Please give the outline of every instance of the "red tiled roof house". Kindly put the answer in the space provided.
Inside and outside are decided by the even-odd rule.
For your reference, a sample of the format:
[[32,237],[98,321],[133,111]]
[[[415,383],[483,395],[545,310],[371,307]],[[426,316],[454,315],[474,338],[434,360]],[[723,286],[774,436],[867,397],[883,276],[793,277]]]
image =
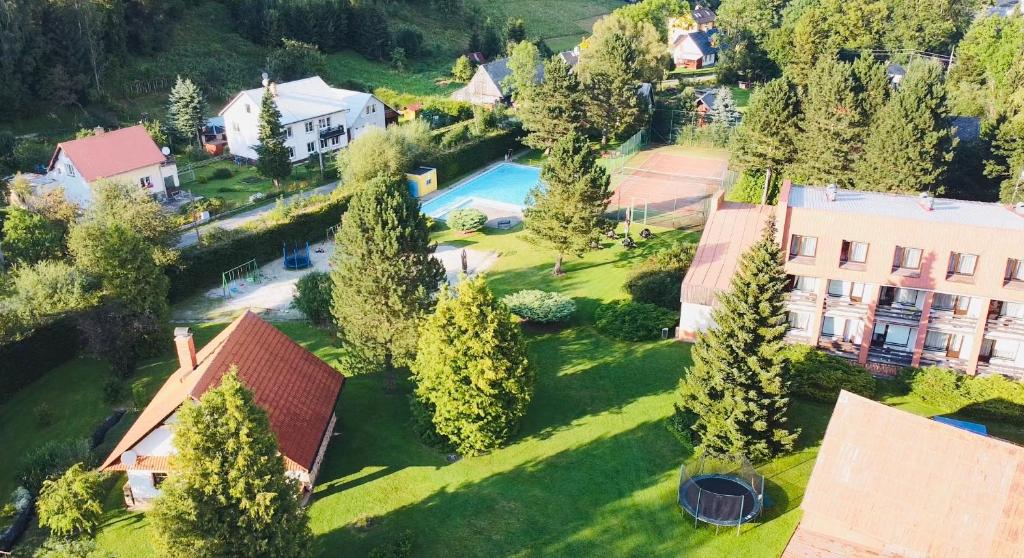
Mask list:
[[54,180],[51,184],[62,186],[69,200],[85,208],[91,203],[93,183],[102,180],[127,183],[137,185],[149,194],[159,198],[167,195],[168,189],[178,188],[180,184],[175,163],[164,154],[141,125],[106,132],[99,128],[95,135],[58,144],[47,169],[47,178]]
[[336,422],[335,407],[344,382],[343,375],[248,310],[197,353],[189,328],[175,329],[175,340],[180,367],[165,383],[100,467],[104,471],[125,471],[129,480],[124,489],[126,502],[130,507],[146,507],[159,493],[159,485],[171,471],[169,461],[175,452],[173,434],[177,411],[185,400],[198,401],[207,390],[216,386],[230,367],[237,366],[240,380],[253,392],[255,402],[267,412],[271,428],[276,437],[289,476],[296,478],[307,493],[312,489]]

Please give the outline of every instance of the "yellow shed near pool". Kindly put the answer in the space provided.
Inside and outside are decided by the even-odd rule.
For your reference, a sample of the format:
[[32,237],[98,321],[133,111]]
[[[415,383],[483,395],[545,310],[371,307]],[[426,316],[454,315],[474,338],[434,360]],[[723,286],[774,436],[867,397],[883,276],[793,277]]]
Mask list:
[[410,193],[414,198],[420,198],[427,194],[434,192],[437,188],[437,172],[435,168],[425,167],[418,167],[411,172],[406,174],[407,182]]

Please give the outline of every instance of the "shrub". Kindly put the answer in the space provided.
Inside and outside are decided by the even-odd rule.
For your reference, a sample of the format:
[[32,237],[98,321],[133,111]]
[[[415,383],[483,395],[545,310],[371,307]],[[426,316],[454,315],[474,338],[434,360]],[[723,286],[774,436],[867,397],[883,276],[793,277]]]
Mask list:
[[105,382],[103,388],[103,397],[105,402],[111,405],[115,405],[125,399],[127,395],[127,388],[125,382],[119,378],[115,377],[110,377]]
[[310,321],[319,325],[324,325],[330,323],[331,319],[332,289],[332,283],[329,273],[314,271],[301,277],[296,286],[297,291],[292,304],[307,316]]
[[575,310],[575,302],[569,297],[560,293],[548,292],[537,290],[522,290],[502,298],[502,302],[509,308],[512,313],[529,322],[540,323],[546,323],[563,322],[569,319]]
[[91,465],[93,461],[89,440],[84,438],[77,439],[51,440],[27,454],[22,462],[18,475],[18,481],[32,492],[37,493],[43,481],[61,475],[74,464],[81,462]]
[[447,224],[451,229],[466,232],[473,232],[478,230],[483,227],[487,220],[487,215],[478,209],[472,208],[465,208],[463,209],[457,209],[451,212],[446,216],[445,220]]
[[694,438],[695,433],[691,427],[696,423],[697,417],[691,412],[674,403],[674,412],[667,420],[666,427],[683,447],[684,453],[688,455],[693,453],[696,445]]
[[654,304],[663,308],[674,311],[679,308],[680,289],[683,278],[693,259],[697,246],[692,243],[684,243],[659,252],[642,261],[631,273],[623,286],[635,302]]
[[875,394],[876,381],[866,369],[843,358],[828,354],[807,345],[792,345],[785,349],[785,356],[790,359],[792,364],[791,379],[791,389],[793,394],[811,400],[832,403],[837,400],[840,390],[846,390],[870,398]]
[[468,126],[462,125],[457,125],[443,134],[440,144],[440,146],[445,149],[456,147],[466,142],[470,139],[470,135]]
[[412,556],[413,547],[412,536],[412,532],[407,530],[403,532],[396,537],[372,549],[369,554],[369,558],[407,558]]
[[659,337],[663,328],[671,328],[676,324],[677,314],[652,304],[619,301],[603,305],[597,309],[595,316],[597,329],[602,333],[611,337],[631,341],[637,341],[655,339]]
[[1024,383],[1013,381],[999,375],[972,377],[952,370],[935,367],[927,367],[920,369],[907,369],[900,375],[909,387],[911,393],[925,402],[950,412],[956,412],[967,416],[985,419],[993,419],[1015,424],[1024,424]]
[[409,26],[402,26],[395,34],[395,42],[396,46],[403,49],[406,56],[411,59],[419,58],[423,51],[423,47],[424,39],[423,35],[417,28]]
[[46,402],[42,402],[34,407],[33,412],[36,425],[40,427],[46,427],[52,425],[55,420],[55,415],[53,410]]
[[222,167],[218,167],[213,170],[210,176],[211,180],[222,180],[229,179],[233,176],[233,172],[230,168]]
[[504,156],[509,149],[517,149],[522,145],[517,138],[519,134],[514,130],[507,130],[480,138],[475,138],[454,148],[445,149],[437,153],[432,154],[423,161],[422,165],[436,168],[439,179],[445,180],[457,177],[482,167],[499,158]]

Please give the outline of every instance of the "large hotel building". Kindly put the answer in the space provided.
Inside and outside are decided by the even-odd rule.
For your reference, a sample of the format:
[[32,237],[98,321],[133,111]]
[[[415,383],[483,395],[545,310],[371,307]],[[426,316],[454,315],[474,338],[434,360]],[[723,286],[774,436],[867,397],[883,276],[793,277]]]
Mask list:
[[760,235],[769,216],[773,213],[791,287],[787,302],[790,328],[786,337],[793,342],[806,343],[856,361],[883,375],[907,366],[939,365],[972,374],[1001,374],[1024,380],[1024,204],[1013,207],[999,204],[794,185],[786,181],[776,207],[723,202],[721,191],[714,197],[700,245],[682,286],[679,338],[693,340],[695,333],[712,324],[711,313],[718,292],[728,287],[740,256]]

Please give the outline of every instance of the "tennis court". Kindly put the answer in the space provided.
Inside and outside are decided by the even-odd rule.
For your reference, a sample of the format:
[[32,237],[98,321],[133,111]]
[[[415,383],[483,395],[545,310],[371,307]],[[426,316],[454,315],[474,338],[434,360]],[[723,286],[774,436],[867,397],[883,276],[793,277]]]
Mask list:
[[706,213],[708,200],[713,192],[723,187],[730,179],[727,159],[683,153],[676,147],[666,147],[639,152],[614,171],[612,177],[614,193],[610,209],[615,211],[617,220],[673,227],[702,226]]

